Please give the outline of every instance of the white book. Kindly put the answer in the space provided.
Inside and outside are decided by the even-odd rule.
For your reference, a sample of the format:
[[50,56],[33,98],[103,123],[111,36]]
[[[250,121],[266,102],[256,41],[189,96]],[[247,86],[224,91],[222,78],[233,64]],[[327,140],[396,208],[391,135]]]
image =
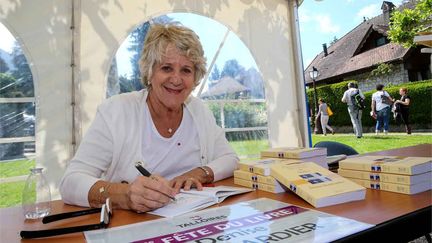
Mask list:
[[204,187],[202,191],[199,191],[195,189],[191,189],[190,191],[181,190],[181,192],[175,196],[176,200],[172,202],[161,208],[149,212],[147,213],[165,217],[172,217],[188,213],[194,211],[202,209],[221,202],[230,196],[244,193],[249,192],[254,190],[247,188],[241,187],[221,186],[215,187]]

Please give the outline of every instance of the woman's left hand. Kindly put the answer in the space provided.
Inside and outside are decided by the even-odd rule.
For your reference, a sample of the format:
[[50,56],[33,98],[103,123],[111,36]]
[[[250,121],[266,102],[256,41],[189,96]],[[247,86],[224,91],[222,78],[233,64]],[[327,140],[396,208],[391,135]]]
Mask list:
[[174,191],[175,189],[177,193],[181,190],[179,189],[189,190],[192,188],[196,188],[197,190],[201,190],[203,189],[203,185],[202,185],[205,181],[206,179],[204,174],[203,176],[203,172],[200,168],[196,168],[194,169],[174,178],[170,181],[170,186],[174,188]]

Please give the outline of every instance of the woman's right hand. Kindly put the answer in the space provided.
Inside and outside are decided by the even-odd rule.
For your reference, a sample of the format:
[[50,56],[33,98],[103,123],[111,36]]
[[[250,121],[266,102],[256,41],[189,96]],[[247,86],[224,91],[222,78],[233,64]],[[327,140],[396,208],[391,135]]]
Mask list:
[[127,194],[128,200],[128,205],[130,209],[140,213],[156,209],[162,207],[170,202],[171,200],[169,196],[174,197],[177,192],[169,185],[169,181],[162,177],[157,175],[153,175],[150,177],[138,176],[133,183],[129,186],[129,190]]

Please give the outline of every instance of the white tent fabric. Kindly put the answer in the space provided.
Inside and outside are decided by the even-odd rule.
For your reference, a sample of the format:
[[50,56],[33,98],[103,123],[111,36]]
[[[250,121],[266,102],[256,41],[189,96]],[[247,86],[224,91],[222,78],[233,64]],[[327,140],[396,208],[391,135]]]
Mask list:
[[[130,0],[126,1],[68,0],[42,0],[22,1],[0,0],[0,20],[18,39],[31,65],[35,84],[36,102],[36,130],[37,164],[46,168],[53,193],[53,198],[58,198],[57,186],[69,159],[74,153],[74,138],[78,143],[93,119],[97,106],[104,100],[109,67],[118,47],[133,29],[141,23],[161,14],[176,12],[189,12],[209,17],[227,26],[241,39],[250,50],[255,59],[265,81],[269,132],[269,141],[271,146],[307,146],[309,140],[307,127],[305,97],[296,14],[296,0],[252,0],[248,1],[228,0]],[[75,110],[71,104],[75,103]],[[72,59],[75,65],[71,66]]]

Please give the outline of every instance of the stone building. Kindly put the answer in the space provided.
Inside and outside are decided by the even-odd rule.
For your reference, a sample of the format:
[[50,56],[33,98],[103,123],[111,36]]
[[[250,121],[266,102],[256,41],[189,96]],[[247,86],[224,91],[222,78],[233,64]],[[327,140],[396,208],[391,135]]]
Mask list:
[[[330,84],[348,80],[356,80],[359,84],[359,88],[365,91],[374,90],[377,83],[381,83],[385,85],[391,84],[395,85],[408,82],[431,79],[430,60],[430,54],[420,52],[421,46],[407,49],[397,44],[391,43],[387,37],[387,32],[389,29],[389,20],[391,12],[394,10],[395,6],[392,2],[384,1],[381,6],[382,14],[373,18],[364,21],[330,46],[323,44],[323,51],[319,54],[314,59],[305,70],[306,85],[311,87],[313,82],[309,75],[310,71],[315,68],[320,72],[316,80],[316,85]],[[391,64],[392,68],[392,72],[387,75],[377,77],[371,76],[371,71],[375,69],[381,63]],[[409,1],[400,8],[413,7],[413,3]]]

